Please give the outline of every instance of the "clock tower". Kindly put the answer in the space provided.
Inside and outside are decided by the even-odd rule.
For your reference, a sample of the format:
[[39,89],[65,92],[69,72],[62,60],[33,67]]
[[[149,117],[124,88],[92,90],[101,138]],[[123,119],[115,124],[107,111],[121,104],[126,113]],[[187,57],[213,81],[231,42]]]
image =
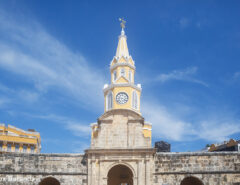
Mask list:
[[132,58],[129,54],[127,43],[127,38],[124,30],[125,26],[125,22],[126,21],[122,20],[121,25],[122,29],[121,33],[119,37],[117,49],[116,54],[113,58],[110,64],[111,82],[110,84],[105,84],[103,89],[105,102],[105,112],[115,109],[127,109],[132,110],[140,114],[140,104],[141,88],[140,84],[135,85],[134,81],[135,69],[135,63]]
[[135,69],[135,64],[129,53],[127,45],[127,38],[124,31],[125,25],[125,21],[121,19],[121,25],[122,29],[119,38],[116,54],[110,64],[111,82],[112,83],[104,85],[103,92],[104,92],[105,104],[104,112],[97,120],[97,122],[92,124],[91,143],[90,148],[86,151],[88,162],[88,185],[118,185],[122,184],[133,185],[149,185],[152,180],[150,175],[153,171],[153,157],[155,150],[151,145],[151,133],[152,127],[150,123],[146,122],[140,111],[140,106],[141,84],[135,85],[134,81]]

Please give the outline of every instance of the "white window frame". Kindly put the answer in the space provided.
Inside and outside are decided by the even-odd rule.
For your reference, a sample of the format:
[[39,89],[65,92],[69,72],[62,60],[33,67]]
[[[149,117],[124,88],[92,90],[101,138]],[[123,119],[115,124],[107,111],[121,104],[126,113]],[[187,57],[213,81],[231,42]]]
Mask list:
[[132,108],[136,110],[140,109],[139,108],[138,95],[135,89],[132,93]]
[[121,76],[125,76],[124,77],[126,76],[125,71],[124,67],[123,69],[122,67],[120,71]]
[[108,94],[106,96],[106,109],[107,111],[112,109],[113,107],[113,95],[111,90],[109,93],[108,91]]
[[130,68],[129,70],[129,75],[128,73],[129,77],[129,81],[132,82],[132,72]]
[[117,79],[117,71],[115,69],[113,72],[113,81],[114,83]]

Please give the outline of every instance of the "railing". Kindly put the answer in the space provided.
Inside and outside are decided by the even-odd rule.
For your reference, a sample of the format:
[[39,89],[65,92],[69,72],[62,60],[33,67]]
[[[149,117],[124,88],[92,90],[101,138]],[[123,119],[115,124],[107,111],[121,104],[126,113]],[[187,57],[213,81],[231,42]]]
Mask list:
[[37,137],[35,136],[21,135],[14,134],[7,132],[9,133],[0,133],[0,135],[10,136],[14,136],[18,137],[27,138],[37,139]]
[[9,153],[33,153],[31,154],[36,153],[38,153],[34,150],[35,151],[29,150],[31,151],[28,150],[26,151],[18,149],[20,150],[16,151],[18,150],[11,150],[13,149],[9,150],[6,148],[0,148],[0,152]]

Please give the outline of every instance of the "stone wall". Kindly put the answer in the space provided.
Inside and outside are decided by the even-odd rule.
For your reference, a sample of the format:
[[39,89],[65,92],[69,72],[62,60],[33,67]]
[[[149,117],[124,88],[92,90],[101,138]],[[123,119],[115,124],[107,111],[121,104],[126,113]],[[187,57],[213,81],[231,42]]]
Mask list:
[[155,169],[153,175],[153,185],[180,185],[182,180],[186,177],[190,176],[197,177],[205,185],[240,185],[240,152],[215,152],[211,153],[157,153],[155,156]]
[[4,154],[0,154],[0,185],[38,185],[43,178],[50,177],[54,177],[59,181],[61,185],[83,185],[87,184],[87,173],[86,160],[84,155],[76,154],[22,154],[6,153]]
[[[138,165],[137,161],[147,160],[140,153],[135,155],[118,155],[118,158],[109,158],[114,154],[108,155],[103,150],[102,152],[106,154],[104,159],[99,158],[98,163],[104,168],[104,164],[118,162],[131,166],[136,166],[133,171],[136,171],[135,175],[136,182],[134,185],[140,184],[149,185],[180,185],[183,179],[190,176],[197,177],[205,185],[240,185],[240,153],[238,152],[188,153],[158,153],[149,158],[150,161],[153,161],[146,172],[136,172],[141,169],[144,170],[145,168]],[[6,154],[0,154],[0,185],[38,185],[41,180],[47,177],[54,177],[59,181],[61,185],[87,185],[87,161],[84,155],[76,154],[17,154],[10,153]],[[146,182],[138,179],[145,174],[152,180]],[[106,169],[100,173],[107,174],[109,169],[107,167],[102,169]],[[95,158],[100,155],[101,154],[96,154]]]

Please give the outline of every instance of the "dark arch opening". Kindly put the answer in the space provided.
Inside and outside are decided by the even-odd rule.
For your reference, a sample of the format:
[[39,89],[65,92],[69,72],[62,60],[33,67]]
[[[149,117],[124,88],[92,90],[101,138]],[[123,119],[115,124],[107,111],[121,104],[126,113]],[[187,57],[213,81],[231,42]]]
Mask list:
[[108,185],[133,185],[133,174],[130,168],[124,165],[116,165],[109,170],[108,175]]
[[203,182],[198,179],[199,178],[194,177],[187,177],[183,179],[180,185],[205,185],[202,183]]
[[41,181],[39,184],[40,185],[60,185],[60,182],[56,179],[52,177],[49,177],[45,178],[42,180]]

